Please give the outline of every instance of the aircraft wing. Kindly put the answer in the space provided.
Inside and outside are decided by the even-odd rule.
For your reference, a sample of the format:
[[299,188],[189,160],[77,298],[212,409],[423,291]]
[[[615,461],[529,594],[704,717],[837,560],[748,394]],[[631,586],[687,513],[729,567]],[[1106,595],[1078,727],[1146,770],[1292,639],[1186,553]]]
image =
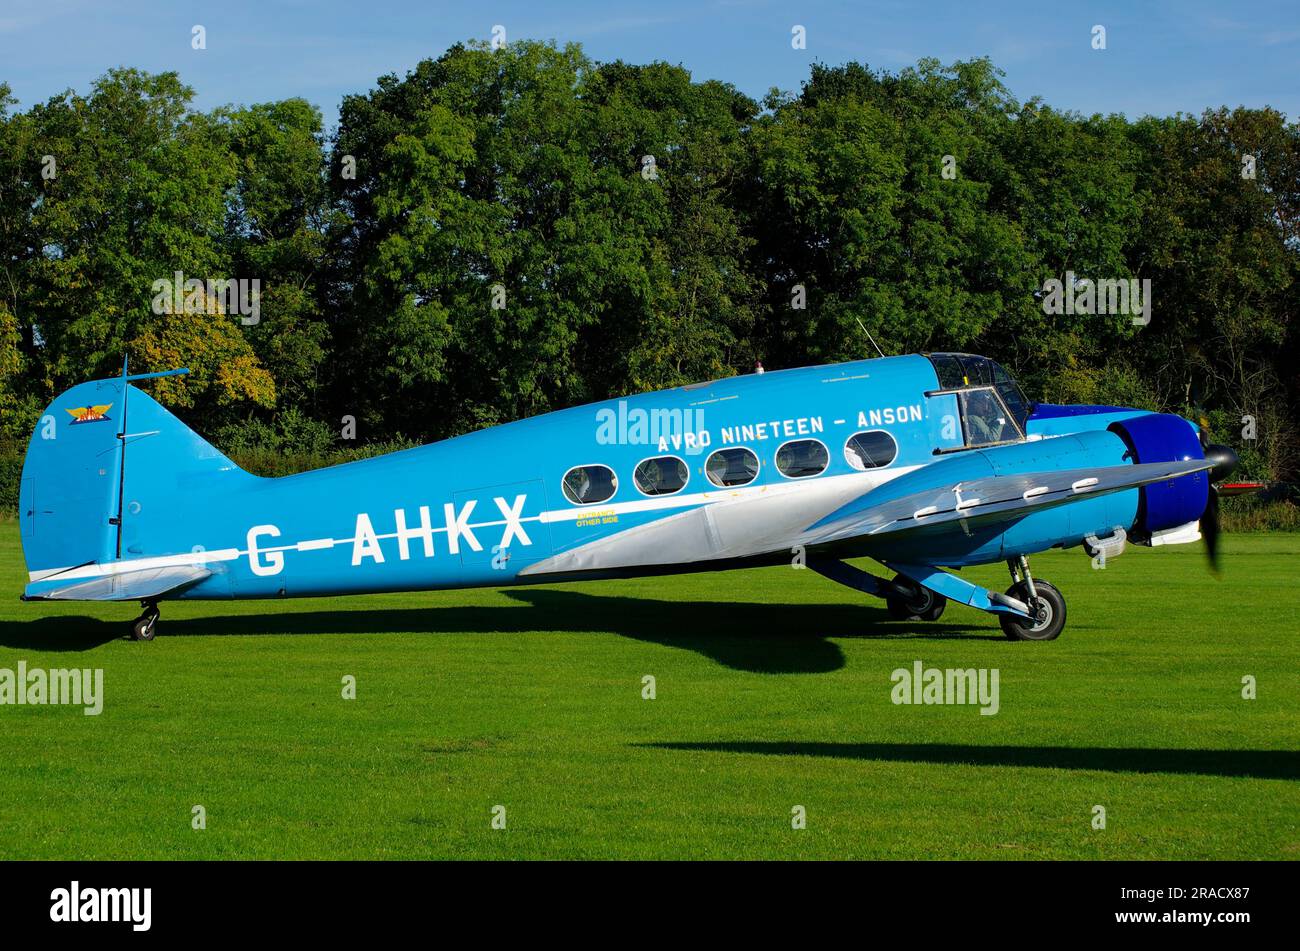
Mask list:
[[[72,580],[65,584],[51,587],[41,586],[39,593],[26,595],[25,600],[129,601],[155,598],[171,591],[197,583],[210,575],[211,570],[190,565],[180,566],[154,567],[123,571],[106,576],[87,580]],[[44,580],[50,582],[58,582],[58,575]]]
[[985,477],[947,486],[923,490],[841,516],[834,513],[808,529],[796,544],[814,546],[865,536],[920,531],[953,522],[981,523],[1016,520],[1034,510],[1062,505],[1085,498],[1117,492],[1211,469],[1214,463],[1204,460],[1178,461],[1084,469],[1070,469]]

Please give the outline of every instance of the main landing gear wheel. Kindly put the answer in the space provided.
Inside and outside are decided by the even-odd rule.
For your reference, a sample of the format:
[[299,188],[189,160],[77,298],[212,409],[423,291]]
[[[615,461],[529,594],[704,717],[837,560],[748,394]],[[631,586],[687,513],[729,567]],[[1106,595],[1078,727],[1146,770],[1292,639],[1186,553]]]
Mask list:
[[158,607],[154,604],[145,604],[145,609],[141,616],[134,622],[132,630],[133,638],[138,641],[150,641],[154,639],[156,632],[156,625],[160,615]]
[[893,580],[893,584],[907,589],[911,593],[906,598],[891,593],[886,596],[887,609],[895,620],[914,620],[935,621],[942,615],[946,606],[947,598],[919,585],[902,575],[896,575]]
[[1048,641],[1057,638],[1064,627],[1066,619],[1066,603],[1061,593],[1052,584],[1034,578],[1033,585],[1036,597],[1031,599],[1026,582],[1022,580],[1015,583],[1005,592],[1010,596],[1026,604],[1034,615],[1034,619],[1026,619],[1012,614],[999,614],[999,619],[1005,635],[1012,640]]

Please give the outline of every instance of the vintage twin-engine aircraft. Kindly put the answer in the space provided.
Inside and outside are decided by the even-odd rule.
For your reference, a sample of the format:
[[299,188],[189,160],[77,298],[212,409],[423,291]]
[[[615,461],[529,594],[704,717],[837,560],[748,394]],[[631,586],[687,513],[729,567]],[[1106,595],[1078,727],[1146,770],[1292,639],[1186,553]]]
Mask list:
[[[541,583],[791,563],[885,600],[895,617],[934,620],[951,599],[997,615],[1011,639],[1051,640],[1066,621],[1066,603],[1057,588],[1032,576],[1025,556],[1050,548],[1082,545],[1094,559],[1119,554],[1126,541],[1157,545],[1205,540],[1213,561],[1218,524],[1215,489],[1237,462],[1231,448],[1206,445],[1198,428],[1181,417],[1115,407],[1030,404],[1005,369],[986,357],[935,352],[740,376],[554,412],[389,455],[279,478],[261,478],[243,471],[131,382],[176,373],[128,375],[80,384],[53,401],[31,439],[21,483],[21,535],[29,574],[24,599],[142,601],[134,637],[153,639],[161,600],[276,598]],[[1005,594],[982,588],[945,569],[1005,560],[1014,582]],[[855,557],[875,558],[895,575],[886,581],[846,562]]]

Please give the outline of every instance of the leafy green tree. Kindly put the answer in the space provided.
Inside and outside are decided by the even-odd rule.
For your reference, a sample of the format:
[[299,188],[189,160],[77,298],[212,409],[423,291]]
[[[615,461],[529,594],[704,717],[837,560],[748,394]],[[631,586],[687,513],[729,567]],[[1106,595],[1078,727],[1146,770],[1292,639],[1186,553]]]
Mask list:
[[751,317],[754,282],[744,270],[742,220],[729,201],[746,165],[738,118],[753,112],[753,104],[721,84],[693,84],[684,70],[659,64],[638,69],[617,64],[597,69],[574,47],[520,42],[498,51],[478,46],[454,48],[436,61],[424,61],[403,80],[387,76],[369,96],[345,99],[334,155],[355,158],[358,180],[330,179],[351,226],[346,245],[357,279],[334,327],[338,374],[369,368],[358,408],[375,424],[395,428],[415,419],[428,435],[443,435],[637,388],[668,385],[728,373]]
[[1239,442],[1242,415],[1256,419],[1260,450],[1274,473],[1293,471],[1300,456],[1295,424],[1298,375],[1285,354],[1295,354],[1295,289],[1298,273],[1296,204],[1300,179],[1300,129],[1273,110],[1217,109],[1199,118],[1144,119],[1131,130],[1145,158],[1142,170],[1143,221],[1134,246],[1155,286],[1155,312],[1150,330],[1141,335],[1131,357],[1154,380],[1163,404],[1199,412],[1218,407],[1230,409],[1236,424],[1215,434],[1216,438]]
[[[220,376],[221,406],[236,398],[273,403],[274,386],[231,317],[221,326],[176,314],[154,312],[157,280],[216,279],[228,276],[231,262],[224,243],[227,192],[235,183],[235,162],[214,119],[188,109],[192,93],[173,73],[154,75],[118,68],[97,81],[88,97],[70,91],[32,108],[5,135],[16,147],[4,150],[5,203],[19,206],[14,230],[5,234],[7,275],[23,358],[34,364],[26,374],[32,396],[42,402],[58,391],[90,376],[116,373],[124,353],[135,353],[140,370],[194,364],[195,377],[163,386],[162,393],[175,404],[204,410],[203,389]],[[208,367],[204,358],[217,353],[228,360],[220,367]]]
[[798,97],[772,95],[753,132],[757,190],[753,218],[760,235],[760,266],[766,269],[773,320],[765,349],[789,363],[821,362],[874,354],[858,327],[859,321],[888,352],[962,346],[980,337],[999,316],[1029,297],[1029,256],[1021,233],[1005,211],[1007,170],[998,150],[1015,105],[985,61],[944,68],[928,60],[893,77],[852,65],[839,68],[816,67]]
[[321,369],[329,333],[322,312],[327,289],[330,230],[334,214],[328,193],[325,145],[320,110],[300,98],[217,112],[217,118],[228,134],[228,147],[236,163],[236,180],[226,199],[227,212],[225,241],[234,276],[260,281],[259,321],[244,331],[261,365],[274,379],[278,398],[288,405],[314,407]]
[[599,326],[583,336],[580,358],[589,369],[588,391],[597,394],[655,389],[723,376],[752,364],[755,355],[750,342],[762,285],[747,269],[747,253],[753,244],[741,202],[751,162],[744,133],[758,106],[728,85],[715,82],[695,83],[683,68],[660,63],[639,67],[619,63],[603,65],[590,74],[580,94],[587,109],[593,184],[582,230],[615,226],[599,253],[620,263],[613,273],[591,275],[593,297],[610,303]]
[[[140,370],[190,365],[193,375],[151,384],[160,398],[269,472],[289,457],[319,461],[334,444],[341,415],[357,416],[360,442],[339,457],[363,454],[402,433],[427,441],[577,403],[748,371],[758,358],[771,368],[873,356],[859,323],[889,352],[958,349],[986,352],[1013,367],[1034,397],[1180,411],[1204,418],[1214,438],[1238,443],[1253,473],[1292,477],[1300,467],[1300,356],[1294,298],[1300,260],[1300,126],[1271,109],[1213,109],[1198,117],[1084,116],[1014,99],[986,58],[944,65],[930,58],[891,74],[859,64],[815,65],[797,93],[771,92],[761,106],[723,82],[697,82],[680,65],[593,62],[578,46],[524,41],[499,49],[463,44],[343,100],[338,129],[326,136],[318,109],[300,98],[199,112],[177,74],[112,69],[83,95],[71,90],[22,111],[0,83],[0,439],[24,439],[52,394],[89,376],[116,373],[125,351]],[[1129,314],[1056,313],[1044,305],[1045,281],[1075,278],[1151,280],[1151,325],[1135,326]],[[249,326],[216,308],[154,307],[155,281],[186,278],[258,281],[260,320]],[[1255,419],[1257,440],[1240,438],[1242,416]]]

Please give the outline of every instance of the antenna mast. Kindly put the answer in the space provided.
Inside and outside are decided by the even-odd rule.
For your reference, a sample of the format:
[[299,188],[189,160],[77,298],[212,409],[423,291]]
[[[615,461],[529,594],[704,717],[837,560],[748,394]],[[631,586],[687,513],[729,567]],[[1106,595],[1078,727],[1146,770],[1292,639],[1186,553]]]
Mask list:
[[864,333],[877,351],[880,357],[885,357],[885,355],[881,349],[860,319],[855,316],[855,319]]

